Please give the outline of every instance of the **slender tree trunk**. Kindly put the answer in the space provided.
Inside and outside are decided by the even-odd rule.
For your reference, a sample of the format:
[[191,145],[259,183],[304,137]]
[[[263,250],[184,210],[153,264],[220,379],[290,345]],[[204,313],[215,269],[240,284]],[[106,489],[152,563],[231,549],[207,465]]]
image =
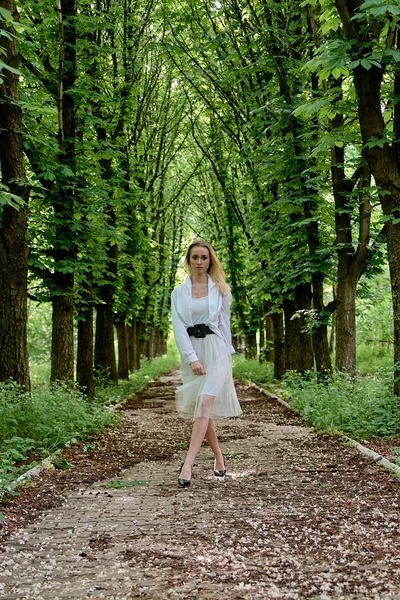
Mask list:
[[[53,310],[52,323],[51,381],[74,381],[73,311],[73,299],[74,277],[71,267],[76,257],[75,235],[73,226],[74,212],[74,190],[70,182],[61,174],[57,184],[57,189],[52,192],[52,200],[56,221],[56,232],[53,256],[55,261],[53,281],[55,292],[52,297]],[[60,46],[58,104],[60,161],[73,172],[75,172],[75,141],[76,129],[74,96],[70,92],[75,84],[76,54],[76,7],[75,0],[57,0],[57,10],[59,21],[59,42]]]
[[283,313],[272,313],[271,317],[273,325],[274,354],[274,379],[278,380],[278,381],[282,379],[285,372],[286,353],[285,352],[285,339],[284,328]]
[[62,294],[53,298],[52,323],[51,371],[51,382],[64,381],[70,384],[74,381],[74,351],[73,328],[73,299],[70,285],[65,286],[65,278],[63,278],[63,286],[59,282],[57,288]]
[[[0,238],[0,382],[12,378],[25,390],[30,388],[27,343],[27,280],[28,258],[27,235],[27,204],[29,196],[29,189],[26,179],[21,133],[22,112],[18,103],[18,75],[3,69],[2,76],[3,80],[0,84],[0,162],[2,183],[8,187],[11,193],[22,197],[22,206],[18,209],[6,205],[1,209]],[[2,36],[3,55],[2,59],[10,68],[18,69],[15,34],[14,28],[8,28],[7,34],[12,38]],[[0,0],[0,6],[10,12],[16,21],[18,17],[14,0]]]
[[134,343],[134,325],[132,321],[130,324],[126,325],[127,337],[128,360],[128,368],[129,372],[133,372],[135,369],[135,355],[134,357],[135,352]]
[[132,331],[132,341],[130,347],[131,347],[130,362],[132,365],[132,371],[139,370],[141,365],[140,356],[139,330],[138,322],[136,318],[134,318],[131,325]]
[[354,375],[356,370],[356,328],[355,307],[356,293],[358,278],[353,278],[346,274],[342,277],[339,268],[338,274],[336,317],[336,366],[339,371],[345,372]]
[[128,333],[126,324],[124,319],[120,319],[116,324],[117,335],[118,343],[118,379],[129,379],[128,337]]
[[86,304],[80,308],[78,316],[78,329],[76,374],[77,382],[89,398],[95,398],[94,363],[93,314],[92,290],[90,285],[85,296]]
[[97,304],[96,311],[95,355],[95,369],[100,372],[107,375],[112,381],[118,381],[118,376],[116,362],[114,340],[114,326],[113,319],[112,300],[114,292],[114,286],[110,284],[102,286],[101,291],[101,297],[102,303]]
[[268,347],[265,353],[265,357],[268,362],[274,362],[274,348],[273,344],[274,338],[274,323],[271,315],[270,314],[265,317],[265,339]]
[[266,358],[265,357],[265,324],[266,318],[263,314],[262,310],[260,308],[259,330],[259,344],[260,348],[259,353],[259,362],[261,363],[265,362]]
[[257,357],[257,343],[256,332],[251,332],[246,335],[245,340],[245,357],[248,359],[253,359]]
[[317,312],[319,316],[319,325],[313,329],[312,338],[316,369],[317,373],[325,377],[332,377],[332,366],[328,338],[328,329],[327,324],[324,320],[324,314],[326,314],[323,295],[323,277],[317,273],[312,276],[313,290],[313,307]]

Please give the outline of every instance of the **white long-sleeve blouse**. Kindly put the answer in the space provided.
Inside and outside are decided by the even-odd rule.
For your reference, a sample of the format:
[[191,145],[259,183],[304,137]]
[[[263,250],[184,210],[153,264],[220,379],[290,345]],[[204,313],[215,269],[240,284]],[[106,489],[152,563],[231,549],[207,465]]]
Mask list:
[[[198,360],[189,336],[186,329],[194,325],[192,317],[192,285],[190,276],[188,276],[183,283],[174,288],[171,296],[172,314],[172,321],[175,341],[182,359],[186,363],[191,363]],[[209,317],[206,323],[214,333],[220,337],[224,342],[230,354],[235,353],[231,340],[230,319],[230,307],[232,300],[232,296],[230,292],[223,297],[216,285],[208,275],[208,295]]]

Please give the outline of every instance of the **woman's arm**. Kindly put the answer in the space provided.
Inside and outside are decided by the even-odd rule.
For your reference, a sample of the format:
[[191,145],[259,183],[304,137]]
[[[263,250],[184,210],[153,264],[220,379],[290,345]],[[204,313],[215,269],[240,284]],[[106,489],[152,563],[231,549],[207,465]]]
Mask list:
[[219,316],[219,328],[223,336],[226,343],[227,347],[231,349],[231,353],[234,353],[234,350],[232,346],[232,340],[230,324],[230,308],[232,300],[232,296],[230,292],[222,297],[222,307]]
[[179,316],[177,304],[177,295],[174,289],[171,296],[172,320],[173,329],[175,341],[176,344],[183,361],[189,364],[199,360],[195,352],[185,325]]

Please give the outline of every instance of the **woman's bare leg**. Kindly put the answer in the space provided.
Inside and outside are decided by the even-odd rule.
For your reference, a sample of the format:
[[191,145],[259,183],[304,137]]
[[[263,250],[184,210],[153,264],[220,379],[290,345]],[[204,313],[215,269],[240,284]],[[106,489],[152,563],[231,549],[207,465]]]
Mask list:
[[[190,445],[185,461],[180,474],[180,478],[190,480],[191,478],[191,470],[194,462],[206,435],[210,419],[208,416],[203,416],[195,419],[192,430]],[[209,415],[211,405],[214,399],[212,396],[204,396],[203,401],[203,415]]]
[[216,470],[221,470],[225,469],[225,466],[223,456],[219,444],[215,426],[213,419],[210,418],[208,426],[206,433],[206,439],[212,450],[216,460],[215,466]]

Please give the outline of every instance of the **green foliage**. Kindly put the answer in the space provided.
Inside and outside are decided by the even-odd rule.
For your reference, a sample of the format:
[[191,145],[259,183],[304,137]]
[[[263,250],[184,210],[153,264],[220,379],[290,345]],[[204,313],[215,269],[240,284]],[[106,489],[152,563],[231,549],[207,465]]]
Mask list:
[[372,374],[381,369],[390,368],[393,363],[393,313],[389,275],[387,270],[369,279],[362,281],[359,288],[356,306],[357,348],[357,369],[360,374]]
[[[51,345],[51,328],[52,324],[51,307],[50,303],[41,303],[28,300],[28,350],[30,361],[36,365],[42,363],[49,363],[50,359]],[[44,377],[42,381],[47,380]]]
[[[22,393],[13,382],[0,383],[0,492],[8,489],[12,481],[35,463],[27,465],[26,461],[31,457],[42,457],[48,455],[72,440],[86,440],[105,426],[115,423],[116,414],[112,407],[140,390],[159,375],[172,369],[177,363],[177,352],[171,350],[168,356],[157,358],[151,361],[144,361],[142,368],[131,376],[130,380],[119,384],[101,388],[95,401],[91,401],[77,390],[71,390],[61,384],[37,388],[30,393]],[[58,459],[53,465],[57,468],[74,468],[70,464]],[[91,444],[84,446],[88,451],[92,448]]]
[[265,363],[261,363],[255,359],[245,359],[244,355],[237,354],[233,356],[233,374],[236,379],[243,381],[254,382],[261,386],[271,383],[273,380],[273,364],[269,362]]
[[104,385],[103,387],[97,385],[97,402],[107,404],[111,403],[114,404],[120,402],[136,393],[142,389],[152,381],[162,374],[169,371],[175,367],[179,360],[177,351],[174,344],[169,344],[168,353],[165,357],[157,357],[151,360],[143,359],[140,370],[131,374],[129,380],[122,380],[115,384]]
[[300,412],[308,423],[317,429],[333,434],[338,433],[344,433],[354,438],[367,440],[373,437],[385,437],[397,435],[400,430],[400,403],[399,398],[393,396],[393,373],[390,369],[370,375],[359,377],[354,381],[342,375],[337,375],[333,383],[319,384],[311,373],[308,380],[292,373],[288,374],[285,380],[291,399],[290,404],[294,409]]
[[[7,205],[12,207],[17,210],[23,203],[23,201],[21,197],[11,193],[6,185],[0,181],[0,207]],[[0,60],[0,74],[1,72],[2,64]],[[1,82],[1,76],[0,78],[0,84]]]

